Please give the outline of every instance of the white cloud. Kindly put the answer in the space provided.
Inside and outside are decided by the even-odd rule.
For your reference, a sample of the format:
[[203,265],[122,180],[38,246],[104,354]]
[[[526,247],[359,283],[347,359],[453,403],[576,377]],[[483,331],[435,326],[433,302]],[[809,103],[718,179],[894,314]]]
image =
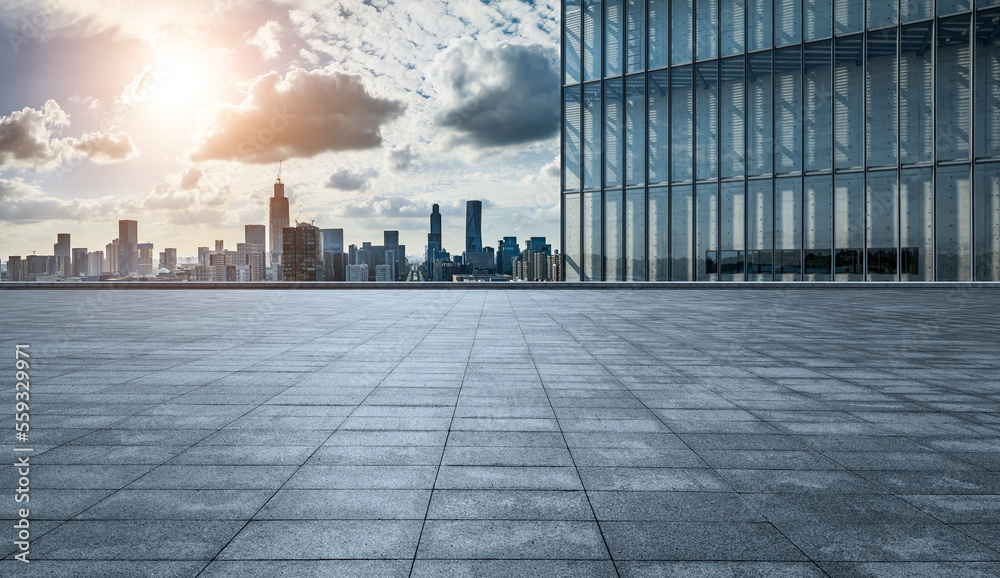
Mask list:
[[280,23],[272,20],[262,26],[251,36],[247,40],[248,44],[259,48],[264,59],[268,60],[277,58],[281,51],[280,37],[282,30]]

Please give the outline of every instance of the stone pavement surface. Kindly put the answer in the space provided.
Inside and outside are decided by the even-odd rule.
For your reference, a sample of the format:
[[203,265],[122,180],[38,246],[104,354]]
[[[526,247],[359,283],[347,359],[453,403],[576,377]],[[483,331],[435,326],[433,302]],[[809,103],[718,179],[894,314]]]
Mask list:
[[7,464],[13,464],[14,344],[30,344],[31,564],[14,561],[15,467],[0,468],[2,536],[0,574],[7,576],[846,576],[998,576],[1000,568],[1000,291],[986,289],[770,290],[656,291],[517,290],[385,291],[6,291],[0,294],[0,338],[7,366],[0,403],[11,431],[2,434]]

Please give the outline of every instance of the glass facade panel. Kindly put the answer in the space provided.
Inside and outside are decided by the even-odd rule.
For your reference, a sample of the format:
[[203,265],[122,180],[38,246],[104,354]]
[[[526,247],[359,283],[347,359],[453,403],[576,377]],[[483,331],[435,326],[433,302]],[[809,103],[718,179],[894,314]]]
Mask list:
[[977,281],[1000,281],[1000,163],[980,164],[976,169],[974,209],[975,219],[974,229],[975,233],[975,275]]
[[581,40],[582,26],[581,3],[570,1],[565,3],[564,10],[564,45],[563,84],[574,84],[581,82],[581,72],[582,44]]
[[628,74],[642,71],[645,66],[645,39],[643,33],[645,26],[644,18],[645,6],[644,0],[626,0],[625,13],[625,69]]
[[1000,10],[978,13],[976,19],[976,58],[974,67],[975,101],[975,152],[976,158],[1000,158]]
[[648,69],[655,69],[664,67],[668,65],[669,45],[669,0],[647,0],[647,32],[648,54]]
[[801,29],[802,15],[801,11],[802,7],[802,0],[774,0],[774,23],[775,45],[780,46],[801,43],[802,39]]
[[797,46],[775,51],[774,91],[775,125],[775,169],[778,174],[784,174],[801,171],[803,151],[802,142],[802,56],[801,48]]
[[746,49],[746,35],[745,31],[746,21],[746,0],[721,0],[721,54],[725,56],[745,53]]
[[900,161],[904,164],[909,164],[933,161],[933,94],[934,90],[933,75],[933,24],[928,22],[901,28],[900,41],[899,86],[899,123]]
[[671,93],[670,97],[671,115],[670,125],[671,147],[671,179],[674,183],[693,180],[693,163],[694,95],[692,83],[692,66],[686,66],[671,69]]
[[697,262],[697,280],[702,281],[709,281],[718,279],[718,244],[717,239],[719,224],[718,209],[719,205],[718,184],[701,184],[697,186],[697,208],[696,212],[697,222],[696,228],[697,236],[697,246],[695,251]]
[[747,41],[748,49],[752,51],[772,47],[773,30],[772,19],[773,13],[771,0],[747,0]]
[[833,189],[831,176],[806,177],[803,196],[804,260],[803,267],[804,281],[830,281],[832,277],[833,213]]
[[898,260],[897,245],[898,241],[897,186],[897,176],[895,171],[881,171],[867,174],[867,209],[866,214],[868,247],[867,254],[867,277],[869,281],[896,281],[898,272]]
[[604,150],[604,187],[611,187],[621,186],[623,178],[623,148],[622,143],[623,121],[623,106],[622,83],[621,79],[615,79],[604,82],[604,117],[605,121]]
[[722,182],[721,187],[720,208],[719,270],[718,274],[720,280],[743,280],[745,276],[745,228],[746,218],[745,211],[746,199],[744,182]]
[[583,62],[583,70],[584,82],[601,79],[601,71],[602,41],[601,26],[602,4],[601,0],[583,0],[583,39],[584,43]]
[[697,165],[696,176],[697,180],[714,179],[718,177],[719,145],[719,73],[717,60],[707,63],[700,63],[695,66],[696,79],[695,86],[695,99],[697,110],[695,117],[697,123],[696,130],[697,149],[696,153]]
[[671,63],[675,65],[689,63],[693,58],[693,0],[671,0]]
[[898,7],[897,0],[869,0],[867,3],[867,28],[872,29],[883,28],[889,26],[894,26],[897,22],[897,13]]
[[832,6],[830,0],[804,0],[804,36],[806,41],[828,38],[831,36],[832,24]]
[[565,89],[564,94],[563,123],[563,168],[564,190],[579,190],[581,185],[581,95],[579,86]]
[[934,185],[932,171],[929,167],[902,171],[900,180],[900,278],[904,281],[933,281],[934,251]]
[[624,270],[623,253],[624,247],[622,231],[624,218],[623,213],[623,194],[621,190],[607,190],[605,196],[604,213],[605,217],[604,228],[604,280],[611,281],[619,281],[624,280]]
[[646,267],[645,250],[646,246],[645,193],[643,189],[632,189],[625,192],[625,281],[644,281],[646,277]]
[[669,92],[668,71],[664,70],[648,74],[647,92],[648,138],[647,148],[648,152],[648,180],[650,184],[669,182],[669,134],[668,130]]
[[940,281],[971,281],[971,189],[969,165],[940,167],[937,174],[935,202],[936,278]]
[[623,21],[623,9],[622,0],[604,0],[605,10],[605,19],[604,23],[605,37],[604,45],[605,49],[605,57],[604,72],[605,76],[617,76],[622,74],[623,68],[623,42],[624,38]]
[[773,218],[773,180],[755,180],[748,183],[747,192],[747,280],[754,281],[773,281]]
[[866,139],[867,163],[868,167],[893,166],[897,165],[897,113],[896,109],[897,97],[897,42],[896,28],[868,33],[867,60],[866,122]]
[[834,186],[834,269],[836,281],[864,281],[865,201],[865,185],[863,173],[836,175]]
[[602,134],[601,111],[601,83],[584,84],[583,96],[583,188],[595,188],[601,186],[601,167],[600,163],[602,150],[601,138]]
[[775,192],[775,215],[774,219],[775,257],[775,281],[798,281],[802,279],[802,181],[798,178],[776,179]]
[[564,245],[563,249],[564,263],[564,281],[578,281],[582,279],[581,256],[582,249],[581,240],[581,206],[579,193],[564,194]]
[[696,55],[698,60],[718,57],[719,27],[719,0],[697,0],[697,44]]
[[650,281],[669,281],[669,216],[668,191],[667,187],[649,188],[648,205],[648,277]]
[[624,108],[625,116],[625,180],[627,186],[642,184],[645,178],[645,150],[646,136],[645,132],[646,102],[646,94],[643,75],[634,75],[626,78],[625,87],[625,104]]
[[747,106],[749,118],[749,128],[747,157],[750,176],[772,174],[773,152],[773,114],[772,53],[766,52],[748,56],[748,77]]
[[943,104],[937,108],[936,144],[937,144],[937,161],[965,160],[969,158],[970,152],[971,110],[970,37],[970,17],[966,15],[938,21],[937,35],[937,102]]
[[929,18],[933,15],[933,0],[901,0],[900,9],[902,23],[912,22]]
[[722,60],[721,64],[720,83],[720,146],[721,174],[723,178],[743,176],[746,170],[745,155],[746,115],[745,99],[746,93],[745,60],[741,57]]
[[589,281],[600,281],[602,273],[602,257],[601,252],[603,247],[601,230],[602,226],[602,193],[598,192],[583,193],[583,221],[582,234],[583,268],[582,280]]
[[862,31],[864,13],[864,0],[833,0],[834,32],[835,35],[844,35]]
[[937,0],[937,11],[940,16],[954,14],[958,12],[962,12],[969,11],[971,6],[971,0]]
[[804,167],[806,171],[819,171],[832,169],[832,84],[832,41],[824,41],[806,45],[804,53],[804,121],[803,126],[804,158]]
[[834,92],[834,151],[835,169],[860,168],[863,162],[864,118],[864,87],[863,35],[836,39],[835,49]]
[[694,196],[691,185],[671,186],[670,239],[671,271],[671,281],[697,281],[696,259],[694,254],[695,248]]

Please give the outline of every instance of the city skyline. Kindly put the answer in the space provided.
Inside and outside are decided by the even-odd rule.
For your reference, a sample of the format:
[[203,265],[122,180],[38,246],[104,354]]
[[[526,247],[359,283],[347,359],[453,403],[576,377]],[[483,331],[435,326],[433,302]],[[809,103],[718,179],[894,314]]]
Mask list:
[[[141,242],[170,243],[181,258],[194,255],[204,236],[236,240],[246,223],[266,223],[272,182],[279,160],[293,210],[290,217],[357,232],[359,238],[376,238],[388,220],[400,233],[400,243],[416,248],[425,244],[424,217],[433,203],[446,214],[463,210],[466,199],[482,199],[496,220],[483,226],[486,243],[510,234],[558,236],[558,3],[457,4],[431,0],[406,3],[406,11],[349,1],[338,15],[306,2],[192,5],[176,4],[110,9],[76,3],[43,5],[3,1],[0,75],[13,81],[0,97],[0,142],[24,141],[0,149],[0,255],[47,253],[55,235],[70,230],[80,247],[101,247],[118,219],[143,221]],[[342,29],[361,39],[374,31],[397,40],[389,44],[343,42]],[[458,246],[462,231],[445,231],[444,244]]]

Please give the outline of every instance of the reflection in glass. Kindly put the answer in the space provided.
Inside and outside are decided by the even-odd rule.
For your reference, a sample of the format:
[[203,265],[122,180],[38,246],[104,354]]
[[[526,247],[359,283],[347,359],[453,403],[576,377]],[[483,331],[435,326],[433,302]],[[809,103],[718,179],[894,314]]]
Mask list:
[[747,281],[773,281],[773,185],[771,180],[756,180],[748,182],[747,203]]
[[670,98],[671,110],[671,156],[672,160],[671,175],[673,182],[693,180],[693,125],[694,121],[692,76],[692,66],[685,66],[672,69],[671,74],[671,94]]
[[694,202],[691,185],[675,186],[671,188],[671,220],[670,225],[671,247],[671,281],[693,281],[697,280],[695,260],[693,255],[695,236],[694,209]]
[[581,233],[580,229],[581,217],[580,193],[564,194],[564,213],[563,217],[565,242],[563,253],[564,257],[564,281],[579,281],[581,277]]
[[934,200],[932,172],[930,168],[901,171],[900,188],[900,262],[901,280],[906,281],[933,281],[934,247],[933,239],[934,227]]
[[718,61],[707,62],[695,65],[696,80],[695,85],[696,89],[695,94],[697,127],[696,128],[697,164],[696,179],[701,180],[718,178],[719,132],[719,82]]
[[937,102],[943,104],[937,108],[936,144],[938,161],[968,159],[970,154],[969,139],[971,127],[970,44],[970,21],[968,16],[960,16],[938,21],[937,54]]
[[600,164],[602,147],[601,142],[602,131],[601,118],[601,86],[599,82],[584,85],[583,96],[583,188],[595,188],[601,185],[600,176],[601,168]]
[[615,79],[604,82],[605,131],[604,156],[605,161],[604,174],[604,186],[609,187],[620,186],[622,182],[622,166],[623,162],[622,139],[623,116],[622,109],[622,83],[620,79]]
[[834,0],[834,35],[843,35],[861,31],[862,27],[862,21],[864,14],[864,0]]
[[643,15],[645,7],[643,0],[626,0],[625,15],[625,65],[627,74],[642,71],[645,65],[645,45],[643,33],[644,25]]
[[806,42],[807,41],[831,37],[832,15],[832,8],[830,0],[804,0],[805,7],[804,8],[804,34]]
[[897,0],[872,0],[867,3],[867,18],[869,30],[879,28],[895,25],[897,22]]
[[900,10],[901,14],[901,19],[903,23],[911,22],[928,18],[933,15],[933,0],[901,0]]
[[564,189],[569,190],[579,190],[581,182],[580,176],[581,164],[581,112],[580,91],[579,87],[565,88],[564,95],[564,132],[563,136],[564,156],[563,166],[564,170]]
[[833,119],[832,114],[832,93],[831,82],[832,44],[830,40],[807,45],[804,54],[804,124],[803,129],[805,170],[809,171],[832,170],[832,152],[831,148]]
[[778,174],[802,171],[802,101],[801,48],[797,46],[775,51],[775,72],[774,77],[775,89],[775,169]]
[[921,162],[930,162],[933,157],[933,60],[933,26],[930,22],[902,27],[900,38],[899,89],[899,98],[900,160],[902,164],[911,164]]
[[622,46],[623,42],[623,11],[622,0],[604,0],[605,10],[604,28],[605,32],[605,76],[617,76],[622,74],[623,56]]
[[623,220],[623,202],[621,190],[607,190],[605,194],[604,253],[604,281],[620,281],[624,279],[623,246],[622,232]]
[[744,58],[739,57],[721,60],[720,104],[720,144],[721,172],[723,178],[745,175],[745,142],[746,120],[745,95],[746,88]]
[[601,230],[602,218],[601,193],[597,192],[583,193],[583,281],[600,281],[602,272],[602,239]]
[[745,273],[744,257],[745,253],[745,185],[743,181],[737,182],[722,182],[721,187],[720,211],[719,268],[719,280],[743,280]]
[[833,229],[833,197],[832,178],[828,176],[806,177],[803,197],[804,211],[803,223],[804,229],[804,281],[831,281]]
[[898,269],[897,242],[898,238],[897,225],[897,179],[895,171],[869,172],[867,180],[867,209],[866,213],[868,248],[867,253],[867,277],[869,281],[896,281]]
[[746,48],[745,33],[745,23],[746,15],[745,0],[721,0],[721,54],[725,56],[745,53]]
[[635,185],[644,183],[645,169],[645,117],[646,113],[645,104],[646,100],[644,81],[644,74],[626,77],[625,89],[625,180],[627,185]]
[[864,112],[863,40],[863,35],[836,39],[835,50],[834,95],[834,145],[835,167],[839,169],[852,168],[860,168],[863,162]]
[[747,43],[750,50],[755,50],[772,47],[772,5],[771,0],[747,0]]
[[939,16],[953,14],[959,12],[970,10],[971,4],[971,0],[937,0],[937,11]]
[[993,158],[1000,157],[1000,11],[977,13],[976,32],[977,36],[974,86],[976,86],[975,95],[975,152],[976,158]]
[[625,281],[644,281],[646,273],[645,248],[646,241],[645,228],[645,195],[643,189],[634,189],[625,191]]
[[796,281],[801,280],[802,198],[802,181],[798,178],[776,179],[775,188],[775,215],[774,220],[775,258],[775,281]]
[[652,184],[668,182],[669,177],[668,153],[669,149],[668,114],[668,70],[648,73],[647,95],[648,135],[648,182]]
[[936,273],[938,281],[971,281],[971,194],[969,166],[960,166],[940,167],[937,172],[935,217],[936,221],[936,252],[937,260]]
[[753,54],[748,57],[748,83],[747,106],[749,115],[748,158],[750,175],[764,175],[772,173],[773,150],[773,94],[770,53]]
[[866,121],[867,137],[867,164],[871,167],[896,165],[897,115],[895,107],[897,100],[897,84],[896,29],[868,33],[867,60]]
[[693,53],[693,0],[672,0],[671,25],[671,63],[675,65],[688,63],[692,61]]
[[583,63],[584,81],[598,80],[601,76],[601,64],[602,46],[601,25],[602,5],[601,0],[583,0],[584,4],[583,19],[583,34],[584,46]]
[[564,69],[563,79],[564,84],[572,84],[579,83],[581,79],[581,33],[582,29],[581,14],[581,3],[569,1],[564,4],[565,55],[563,63]]
[[716,280],[718,276],[717,236],[718,226],[718,184],[702,184],[697,186],[697,223],[696,227],[697,237],[697,246],[695,251],[697,272],[697,280],[702,281]]
[[648,205],[649,236],[648,243],[648,263],[649,267],[648,278],[652,281],[669,281],[669,231],[668,224],[669,220],[668,189],[665,187],[649,188]]
[[802,19],[801,8],[802,0],[774,0],[774,22],[775,46],[783,46],[802,42],[801,31],[801,23]]
[[668,54],[669,0],[647,0],[647,20],[648,64],[649,69],[661,68],[669,65]]
[[864,176],[861,172],[836,176],[834,186],[834,268],[836,281],[864,281],[864,246],[865,227]]
[[702,60],[710,58],[718,58],[719,26],[719,9],[718,0],[697,0],[697,49],[696,53],[697,59]]
[[974,211],[975,217],[975,268],[977,281],[1000,281],[1000,163],[977,165],[975,179],[976,186]]

